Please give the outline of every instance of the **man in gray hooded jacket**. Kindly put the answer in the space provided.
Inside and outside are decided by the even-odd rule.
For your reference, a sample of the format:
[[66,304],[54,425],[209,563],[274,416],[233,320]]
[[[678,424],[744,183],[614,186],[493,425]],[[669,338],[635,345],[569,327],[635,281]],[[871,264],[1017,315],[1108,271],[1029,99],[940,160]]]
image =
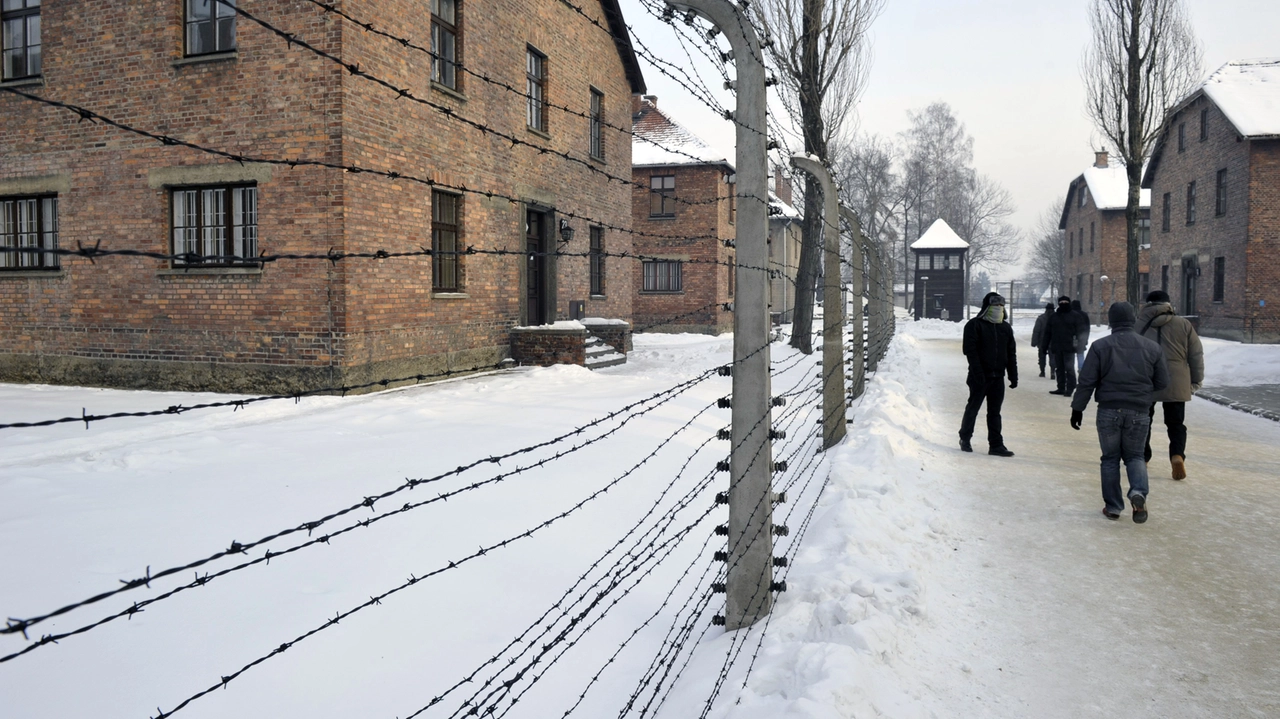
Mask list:
[[[1163,414],[1169,440],[1169,453],[1173,479],[1181,480],[1186,478],[1185,464],[1187,433],[1185,422],[1185,408],[1195,391],[1199,390],[1204,378],[1204,360],[1202,344],[1194,327],[1190,321],[1175,314],[1166,291],[1156,290],[1149,293],[1138,315],[1137,326],[1139,334],[1160,344],[1164,352],[1170,376],[1170,385],[1155,396],[1154,401],[1163,403]],[[1144,454],[1149,462],[1152,456],[1149,432]],[[1154,420],[1155,406],[1153,401],[1149,414]]]
[[1112,334],[1093,343],[1088,352],[1072,402],[1071,427],[1079,431],[1083,420],[1083,412],[1095,392],[1098,403],[1096,423],[1101,449],[1101,482],[1104,505],[1103,513],[1109,519],[1118,519],[1124,507],[1119,465],[1123,458],[1129,482],[1129,499],[1133,509],[1133,522],[1142,523],[1147,519],[1146,499],[1149,489],[1146,463],[1143,452],[1150,426],[1149,409],[1156,393],[1168,387],[1169,377],[1163,352],[1159,345],[1135,332],[1136,315],[1133,306],[1125,301],[1112,304],[1108,314]]

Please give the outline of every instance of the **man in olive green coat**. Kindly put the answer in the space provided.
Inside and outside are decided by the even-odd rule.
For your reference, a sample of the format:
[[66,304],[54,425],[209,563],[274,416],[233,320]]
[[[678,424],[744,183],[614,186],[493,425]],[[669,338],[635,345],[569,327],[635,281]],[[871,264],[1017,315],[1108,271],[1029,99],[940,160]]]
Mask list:
[[[1204,365],[1202,344],[1191,322],[1177,315],[1171,305],[1168,293],[1159,289],[1148,293],[1147,302],[1138,314],[1137,327],[1142,335],[1160,344],[1164,353],[1169,373],[1169,385],[1155,395],[1155,401],[1163,404],[1164,420],[1169,438],[1169,451],[1173,479],[1180,480],[1186,477],[1185,463],[1187,434],[1185,423],[1185,405],[1200,387],[1204,378]],[[1149,461],[1152,455],[1149,429],[1144,457]],[[1149,414],[1154,419],[1155,407],[1152,403]]]

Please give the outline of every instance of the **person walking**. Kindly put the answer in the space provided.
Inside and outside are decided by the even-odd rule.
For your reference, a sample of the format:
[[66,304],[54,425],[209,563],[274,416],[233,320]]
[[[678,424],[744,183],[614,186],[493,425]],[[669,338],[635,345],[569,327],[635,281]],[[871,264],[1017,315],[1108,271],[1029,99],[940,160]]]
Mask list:
[[1076,355],[1076,370],[1082,369],[1085,358],[1091,330],[1091,320],[1083,308],[1079,299],[1071,301],[1072,311],[1076,314],[1077,324],[1077,340],[1075,349]]
[[987,407],[987,426],[989,454],[1009,458],[1015,454],[1005,446],[1002,434],[1002,419],[1000,413],[1005,394],[1004,379],[1007,373],[1010,388],[1016,388],[1018,383],[1015,342],[1012,328],[1007,319],[1004,297],[992,291],[984,297],[979,314],[964,325],[962,350],[968,361],[967,383],[970,394],[965,409],[959,434],[961,451],[972,452],[971,439],[974,433],[977,415],[985,400]]
[[[1169,453],[1173,479],[1181,480],[1186,478],[1185,459],[1186,455],[1187,429],[1185,425],[1185,408],[1193,393],[1199,389],[1204,379],[1204,361],[1202,344],[1194,327],[1190,321],[1176,314],[1166,291],[1154,290],[1148,294],[1146,303],[1138,313],[1137,325],[1139,334],[1158,343],[1162,348],[1170,376],[1169,386],[1157,393],[1149,410],[1149,416],[1154,420],[1156,402],[1162,403],[1164,420],[1169,440]],[[1149,429],[1144,453],[1145,459],[1149,462],[1152,456]]]
[[[1038,351],[1039,371],[1039,377],[1045,377],[1046,358],[1049,354],[1045,328],[1050,317],[1053,313],[1054,308],[1052,304],[1046,304],[1044,313],[1037,317],[1033,329],[1031,343]],[[1050,379],[1055,378],[1053,363],[1050,361]]]
[[1075,350],[1078,333],[1078,318],[1072,311],[1070,298],[1064,295],[1059,297],[1056,309],[1046,322],[1044,342],[1048,344],[1057,376],[1057,390],[1050,390],[1051,394],[1069,396],[1076,390],[1076,373]]
[[1151,419],[1148,413],[1155,395],[1169,385],[1169,376],[1163,352],[1158,344],[1135,332],[1136,312],[1129,302],[1116,302],[1107,311],[1111,334],[1095,343],[1088,351],[1073,400],[1070,426],[1080,431],[1084,410],[1095,393],[1098,404],[1096,424],[1101,450],[1101,486],[1104,503],[1103,513],[1108,519],[1117,520],[1125,507],[1120,481],[1120,462],[1124,462],[1129,483],[1128,495],[1135,524],[1147,521],[1148,474],[1142,448],[1148,435]]

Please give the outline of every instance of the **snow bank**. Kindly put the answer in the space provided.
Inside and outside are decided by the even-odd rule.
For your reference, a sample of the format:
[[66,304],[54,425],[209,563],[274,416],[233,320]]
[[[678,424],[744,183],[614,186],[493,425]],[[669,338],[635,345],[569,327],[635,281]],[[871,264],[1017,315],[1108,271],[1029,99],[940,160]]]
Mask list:
[[1205,354],[1205,386],[1252,386],[1264,384],[1280,384],[1280,345],[1253,345],[1218,339],[1202,338]]

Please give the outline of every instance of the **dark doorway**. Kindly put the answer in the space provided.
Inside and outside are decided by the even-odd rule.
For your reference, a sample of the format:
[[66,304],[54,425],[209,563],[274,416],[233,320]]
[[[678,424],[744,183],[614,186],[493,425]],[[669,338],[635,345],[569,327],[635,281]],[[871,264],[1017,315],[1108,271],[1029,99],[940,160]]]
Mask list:
[[1194,257],[1183,258],[1183,315],[1197,315],[1196,301],[1198,278],[1198,260]]
[[526,217],[526,249],[527,253],[526,292],[527,324],[532,325],[542,325],[547,323],[546,297],[548,288],[547,275],[548,259],[546,255],[546,235],[547,213],[528,209]]

